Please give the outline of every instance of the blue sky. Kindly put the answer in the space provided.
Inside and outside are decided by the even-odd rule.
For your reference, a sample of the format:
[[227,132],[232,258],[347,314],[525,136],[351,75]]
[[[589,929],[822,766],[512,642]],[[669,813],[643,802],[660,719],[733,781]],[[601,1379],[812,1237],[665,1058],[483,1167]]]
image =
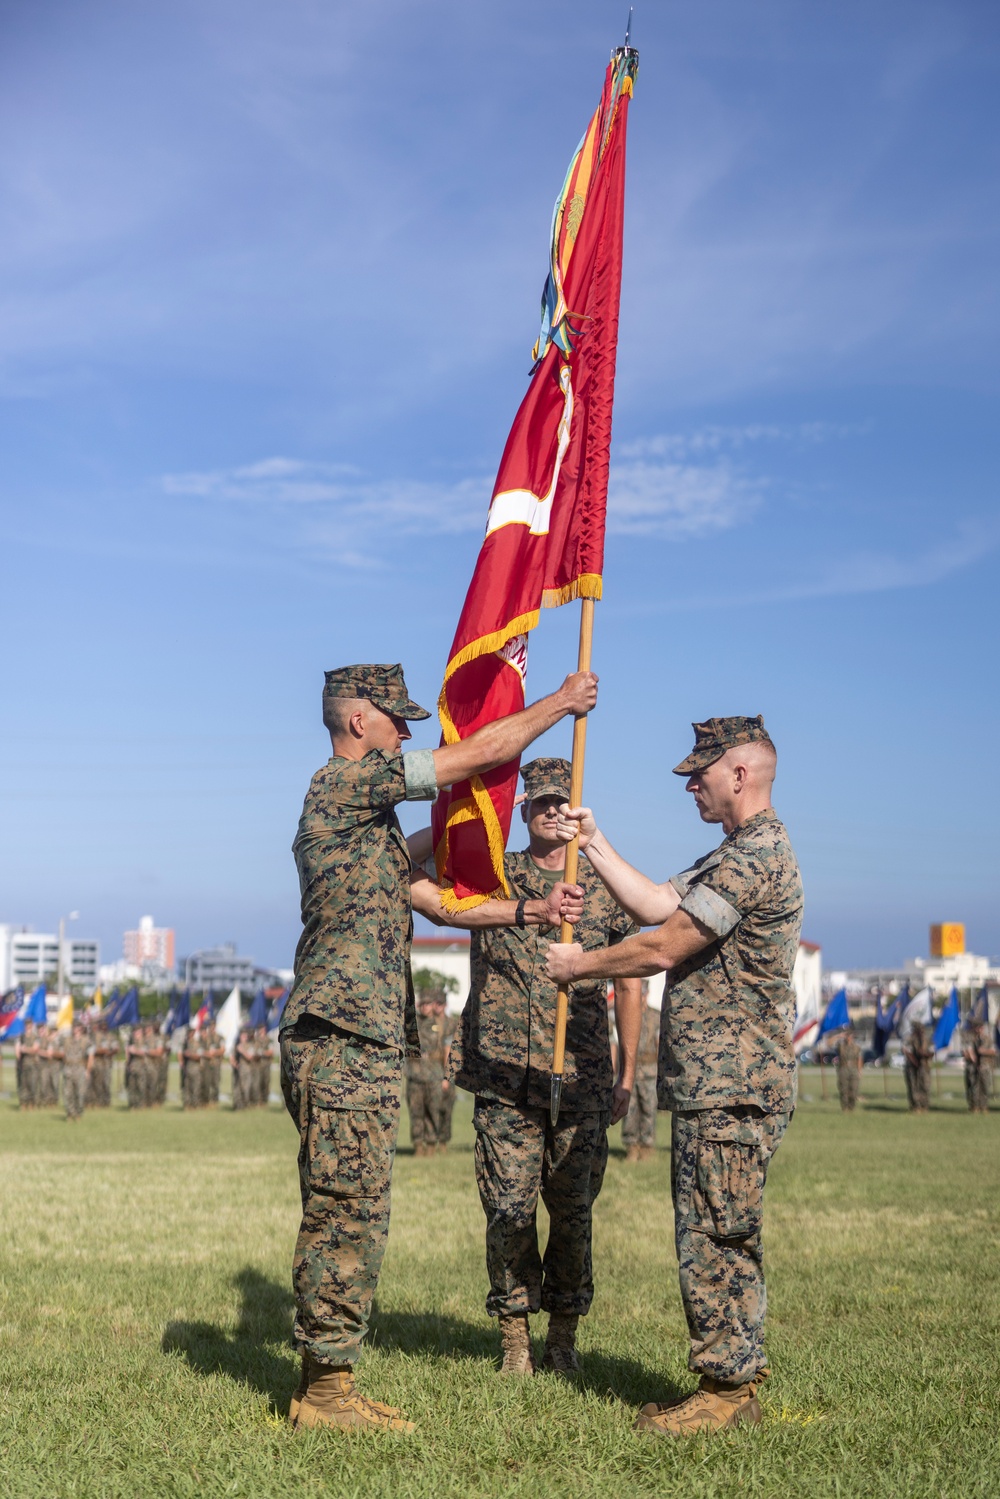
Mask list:
[[[111,959],[141,912],[176,927],[180,951],[231,938],[260,961],[288,964],[297,934],[297,888],[289,848],[308,777],[328,753],[317,711],[323,669],[357,659],[403,659],[414,696],[432,705],[480,539],[493,472],[529,370],[552,201],[624,26],[625,6],[597,0],[360,0],[195,0],[40,0],[0,20],[0,495],[6,636],[0,714],[0,918],[48,928],[70,908]],[[688,748],[692,719],[762,711],[782,755],[776,797],[804,865],[808,934],[834,966],[894,962],[925,951],[928,922],[965,919],[974,951],[1000,953],[996,797],[983,790],[997,737],[998,203],[1000,20],[991,5],[709,0],[696,7],[640,0],[633,30],[642,63],[631,119],[625,268],[605,588],[596,628],[603,697],[591,725],[587,791],[611,837],[640,865],[664,878],[713,843],[669,769]],[[547,614],[532,640],[528,691],[548,691],[575,660],[576,606]],[[568,753],[568,731],[557,730],[544,748]]]

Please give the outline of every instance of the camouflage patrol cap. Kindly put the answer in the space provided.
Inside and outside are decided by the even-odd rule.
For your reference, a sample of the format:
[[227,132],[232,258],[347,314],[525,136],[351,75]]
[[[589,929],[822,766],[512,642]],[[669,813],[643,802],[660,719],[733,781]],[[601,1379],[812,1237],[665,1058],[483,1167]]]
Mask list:
[[713,718],[703,723],[694,723],[695,743],[693,750],[674,770],[674,774],[687,776],[710,765],[720,758],[730,747],[758,741],[774,745],[765,729],[762,714],[754,717],[738,716],[722,718]]
[[530,801],[540,796],[557,795],[567,800],[570,793],[570,762],[564,758],[556,757],[538,757],[521,768],[521,775],[523,780],[526,799]]
[[429,711],[409,699],[401,664],[356,664],[326,672],[323,696],[324,708],[331,700],[339,698],[367,699],[384,712],[410,721],[426,719],[431,716]]

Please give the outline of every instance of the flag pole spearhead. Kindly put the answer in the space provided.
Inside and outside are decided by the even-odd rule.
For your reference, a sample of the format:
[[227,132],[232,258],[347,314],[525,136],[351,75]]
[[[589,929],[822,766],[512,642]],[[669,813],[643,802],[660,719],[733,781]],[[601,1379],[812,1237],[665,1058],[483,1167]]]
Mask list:
[[550,1120],[553,1127],[557,1125],[559,1116],[563,1078],[562,1074],[557,1075],[553,1074],[551,1078],[550,1089]]

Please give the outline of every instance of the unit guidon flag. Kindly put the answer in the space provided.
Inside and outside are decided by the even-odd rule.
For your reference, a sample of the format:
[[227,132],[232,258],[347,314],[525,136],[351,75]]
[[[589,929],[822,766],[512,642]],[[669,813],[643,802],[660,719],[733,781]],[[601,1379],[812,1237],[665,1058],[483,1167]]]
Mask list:
[[[505,445],[487,519],[486,534],[456,631],[438,704],[444,743],[455,743],[483,725],[524,707],[528,633],[538,622],[540,610],[581,597],[600,599],[621,275],[627,112],[638,64],[638,52],[627,46],[613,54],[598,107],[571,162],[553,213],[550,267],[542,299],[542,322],[531,380]],[[442,791],[433,812],[436,865],[445,903],[451,909],[465,909],[507,892],[502,863],[516,789],[518,760]]]

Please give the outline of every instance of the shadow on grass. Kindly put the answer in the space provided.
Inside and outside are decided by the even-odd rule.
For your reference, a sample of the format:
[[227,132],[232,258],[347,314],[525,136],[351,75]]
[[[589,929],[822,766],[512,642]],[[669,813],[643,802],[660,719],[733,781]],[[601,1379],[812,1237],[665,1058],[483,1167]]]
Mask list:
[[178,1321],[169,1323],[160,1342],[163,1353],[181,1353],[193,1370],[202,1375],[221,1373],[266,1395],[277,1413],[285,1414],[297,1379],[297,1368],[290,1358],[289,1345],[294,1302],[290,1290],[248,1266],[232,1279],[242,1298],[236,1328],[231,1331],[211,1323]]
[[[488,1327],[439,1313],[395,1312],[381,1309],[376,1303],[372,1316],[369,1340],[382,1350],[435,1355],[442,1358],[484,1360],[498,1366],[500,1355],[499,1331],[495,1321]],[[662,1373],[634,1360],[604,1353],[598,1349],[580,1353],[581,1371],[573,1382],[577,1388],[591,1391],[610,1400],[633,1404],[654,1398],[666,1400],[688,1392],[665,1377]],[[544,1314],[535,1321],[533,1330],[543,1331],[547,1321]],[[536,1356],[540,1359],[541,1353],[536,1336]]]

